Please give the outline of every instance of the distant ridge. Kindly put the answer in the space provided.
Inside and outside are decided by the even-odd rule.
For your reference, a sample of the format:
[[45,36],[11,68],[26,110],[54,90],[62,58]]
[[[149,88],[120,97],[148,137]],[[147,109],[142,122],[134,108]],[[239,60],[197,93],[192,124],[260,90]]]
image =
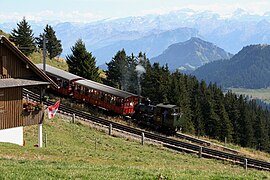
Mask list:
[[158,62],[163,65],[167,63],[170,69],[173,70],[178,69],[181,71],[192,71],[201,66],[207,63],[218,60],[225,59],[229,59],[233,55],[211,43],[195,37],[193,37],[187,41],[174,44],[171,45],[160,55],[151,59],[151,62]]
[[263,88],[270,87],[270,45],[260,44],[256,45],[251,45],[245,47],[229,60],[219,61],[207,64],[197,69],[194,73],[199,79],[203,79],[209,82],[215,82],[225,87],[231,87],[254,88]]
[[99,62],[106,62],[110,61],[112,57],[116,54],[116,52],[124,48],[128,55],[129,54],[134,53],[135,55],[139,53],[139,52],[143,52],[150,58],[162,53],[168,46],[174,43],[185,41],[189,39],[194,36],[198,36],[198,32],[196,29],[188,28],[177,28],[179,29],[170,30],[160,33],[151,33],[151,34],[138,39],[132,40],[123,40],[104,47],[93,51],[93,53],[96,57]]

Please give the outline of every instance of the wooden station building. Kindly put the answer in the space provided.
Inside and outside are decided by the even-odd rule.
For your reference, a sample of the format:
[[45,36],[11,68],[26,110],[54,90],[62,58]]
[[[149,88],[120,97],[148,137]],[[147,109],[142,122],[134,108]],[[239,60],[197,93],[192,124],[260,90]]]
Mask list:
[[24,88],[39,93],[41,96],[47,87],[57,88],[57,86],[43,71],[38,68],[12,43],[4,36],[0,36],[0,142],[8,142],[23,145],[23,127],[31,125],[38,125],[39,129],[39,146],[42,147],[42,123],[44,116],[44,108],[42,105],[42,99],[37,103],[32,103],[29,99],[23,98],[23,94]]

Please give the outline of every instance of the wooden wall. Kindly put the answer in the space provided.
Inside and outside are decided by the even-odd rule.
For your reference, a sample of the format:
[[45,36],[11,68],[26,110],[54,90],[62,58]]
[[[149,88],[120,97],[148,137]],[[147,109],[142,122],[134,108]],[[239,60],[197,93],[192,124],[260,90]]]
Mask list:
[[31,77],[36,76],[34,72],[31,69],[27,68],[25,63],[21,60],[9,49],[2,43],[0,43],[0,78],[27,78]]
[[42,117],[45,113],[43,111],[29,112],[25,112],[23,109],[22,91],[22,87],[15,87],[17,88],[12,88],[0,89],[0,129],[5,129],[14,127],[31,125],[40,123],[42,121]]

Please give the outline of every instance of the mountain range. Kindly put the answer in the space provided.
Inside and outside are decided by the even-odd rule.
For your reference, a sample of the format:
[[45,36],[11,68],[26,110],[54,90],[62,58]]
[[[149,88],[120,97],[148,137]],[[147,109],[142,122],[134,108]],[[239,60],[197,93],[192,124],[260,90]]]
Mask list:
[[230,59],[233,55],[229,53],[220,48],[213,44],[202,40],[203,39],[193,37],[187,41],[174,44],[171,45],[160,55],[151,59],[151,62],[158,62],[162,65],[168,64],[169,69],[174,70],[178,69],[183,72],[190,72],[203,65],[210,62],[223,59]]
[[239,52],[235,55],[229,60],[216,61],[204,65],[195,70],[193,73],[198,79],[202,79],[208,82],[217,83],[217,84],[227,88],[231,87],[250,88],[256,89],[270,87],[270,45],[262,44],[257,45],[250,45],[245,47]]
[[[147,52],[147,57],[152,58],[157,56],[165,50],[169,45],[185,41],[193,37],[199,37],[214,44],[231,53],[237,53],[243,47],[251,44],[270,43],[270,13],[266,13],[262,15],[251,14],[241,9],[237,9],[235,12],[228,16],[224,16],[210,11],[195,11],[188,8],[161,15],[149,15],[134,17],[130,17],[115,19],[107,19],[89,23],[55,22],[38,22],[28,21],[37,37],[42,31],[47,23],[53,26],[57,36],[62,42],[63,48],[63,52],[61,56],[65,57],[66,55],[71,53],[70,48],[74,45],[76,40],[80,38],[85,42],[88,51],[93,52],[93,55],[97,57],[97,65],[103,64],[111,60],[112,56],[119,50],[123,48],[129,53],[134,52],[135,54],[140,51]],[[9,34],[11,30],[17,26],[15,22],[0,23],[0,28]]]

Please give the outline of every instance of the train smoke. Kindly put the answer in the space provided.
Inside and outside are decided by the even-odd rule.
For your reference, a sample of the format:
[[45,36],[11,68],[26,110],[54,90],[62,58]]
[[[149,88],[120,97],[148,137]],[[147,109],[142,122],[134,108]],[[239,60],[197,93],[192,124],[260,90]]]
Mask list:
[[141,88],[140,79],[142,74],[146,72],[145,68],[141,65],[140,64],[136,66],[135,71],[137,72],[138,82],[138,95],[141,96]]

